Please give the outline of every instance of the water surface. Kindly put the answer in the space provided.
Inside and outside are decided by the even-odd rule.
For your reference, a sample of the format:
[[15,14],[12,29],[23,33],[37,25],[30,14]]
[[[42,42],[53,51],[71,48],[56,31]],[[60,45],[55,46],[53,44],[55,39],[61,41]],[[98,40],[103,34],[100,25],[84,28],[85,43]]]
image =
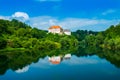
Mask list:
[[16,53],[16,55],[11,55],[14,53],[7,53],[7,55],[1,54],[3,55],[0,55],[0,76],[0,80],[120,80],[120,62],[119,64],[120,58],[120,54],[118,53],[97,53],[90,53],[88,54],[84,52],[85,53],[69,53],[57,55],[53,55],[49,53],[51,55],[40,55],[42,54],[25,53],[19,52],[21,53]]

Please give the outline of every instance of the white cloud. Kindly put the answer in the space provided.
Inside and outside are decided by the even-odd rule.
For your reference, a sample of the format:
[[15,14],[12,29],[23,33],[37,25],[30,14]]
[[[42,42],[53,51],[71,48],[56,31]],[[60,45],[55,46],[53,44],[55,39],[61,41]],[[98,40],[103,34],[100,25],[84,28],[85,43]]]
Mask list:
[[81,58],[74,56],[72,56],[70,60],[64,60],[63,62],[64,64],[73,65],[81,65],[94,64],[103,63],[103,64],[107,62],[107,61],[103,59],[104,60],[99,59],[98,56],[88,56],[87,58],[85,57],[81,57]]
[[23,12],[16,12],[11,16],[14,18],[22,18],[26,20],[30,19],[29,18],[29,15],[27,13]]
[[106,15],[109,14],[116,12],[117,11],[111,9],[109,10],[108,10],[102,13],[102,15]]
[[29,70],[29,66],[26,66],[21,69],[16,70],[15,72],[18,73],[23,73],[28,71]]
[[55,25],[59,25],[65,29],[69,29],[73,31],[80,29],[84,30],[88,30],[101,31],[107,29],[110,25],[114,25],[118,23],[119,22],[115,20],[111,20],[99,19],[90,19],[76,18],[65,18],[61,20],[57,18],[49,16],[38,16],[40,17],[35,17],[30,19],[31,26],[36,27],[40,29],[42,29],[47,30],[50,26]]
[[35,17],[30,19],[30,22],[31,26],[36,27],[40,29],[42,29],[47,30],[49,26],[50,27],[52,25],[57,25],[57,21],[58,23],[57,19],[49,16],[38,16],[40,17]]
[[10,18],[10,16],[0,16],[0,20],[1,19],[9,20]]
[[4,19],[4,17],[2,16],[0,16],[0,19]]
[[37,0],[35,1],[46,2],[58,2],[62,0]]
[[21,21],[25,21],[29,20],[29,15],[27,13],[23,12],[16,12],[10,16],[4,16],[0,15],[0,19],[10,20],[14,18],[20,20]]
[[16,19],[22,22],[24,22],[28,24],[31,24],[29,23],[29,19],[30,19],[28,14],[24,12],[16,12],[10,16],[4,16],[0,15],[0,19],[9,20]]
[[37,62],[39,63],[34,63],[30,66],[32,67],[45,69],[48,69],[52,66],[56,66],[54,65],[53,65],[49,62],[48,57],[43,58],[45,59],[41,59]]
[[41,16],[29,18],[29,15],[27,13],[23,12],[16,12],[11,16],[2,16],[1,14],[0,19],[3,19],[10,20],[14,18],[24,22],[32,26],[32,27],[36,27],[40,29],[47,30],[48,30],[49,27],[53,25],[59,25],[63,28],[66,29],[70,29],[71,31],[75,31],[79,29],[82,30],[86,30],[101,31],[106,30],[110,25],[114,25],[118,24],[120,20],[113,20],[99,19],[95,19],[79,18],[66,18],[60,19],[56,17],[48,16]]

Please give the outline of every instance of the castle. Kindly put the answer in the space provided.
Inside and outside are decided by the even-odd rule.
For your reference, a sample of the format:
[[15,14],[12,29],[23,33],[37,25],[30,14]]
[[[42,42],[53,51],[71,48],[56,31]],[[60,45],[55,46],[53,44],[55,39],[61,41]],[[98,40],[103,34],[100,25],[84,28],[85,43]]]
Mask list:
[[62,34],[71,35],[71,31],[67,29],[63,29],[59,26],[51,26],[50,28],[49,26],[48,32],[50,33],[57,34],[55,33],[59,34]]

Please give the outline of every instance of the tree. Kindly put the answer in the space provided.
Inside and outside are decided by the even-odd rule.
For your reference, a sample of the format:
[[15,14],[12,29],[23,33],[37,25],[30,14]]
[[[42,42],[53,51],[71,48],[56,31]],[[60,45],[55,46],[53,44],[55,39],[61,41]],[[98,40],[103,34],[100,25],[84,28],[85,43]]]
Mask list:
[[4,38],[0,37],[0,49],[4,49],[6,47],[7,43],[7,42]]

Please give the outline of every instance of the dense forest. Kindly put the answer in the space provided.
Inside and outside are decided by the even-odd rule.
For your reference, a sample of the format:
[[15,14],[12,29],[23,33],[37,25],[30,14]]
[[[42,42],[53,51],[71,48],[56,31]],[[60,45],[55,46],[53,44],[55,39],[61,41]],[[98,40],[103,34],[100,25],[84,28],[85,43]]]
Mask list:
[[81,41],[85,39],[87,37],[85,36],[92,35],[97,35],[99,33],[94,31],[81,30],[77,30],[76,32],[72,32],[72,35],[76,37],[75,38],[79,41]]
[[73,36],[61,35],[48,33],[47,31],[36,29],[38,28],[33,28],[26,24],[14,19],[10,21],[6,20],[2,20],[1,18],[0,23],[0,49],[12,50],[13,49],[26,49],[43,50],[59,49],[63,48],[66,49],[71,48],[75,46],[77,46],[78,42],[76,38]]
[[75,55],[79,57],[82,56],[88,56],[96,55],[100,57],[100,58],[104,58],[109,61],[117,67],[120,68],[120,63],[119,65],[120,57],[120,51],[118,51],[120,48],[120,33],[119,35],[120,28],[120,24],[116,25],[111,25],[110,28],[105,31],[100,32],[96,32],[84,30],[77,30],[76,32],[72,32],[72,35],[68,36],[69,35],[61,35],[49,33],[47,31],[36,29],[38,28],[33,28],[30,26],[17,20],[14,19],[10,21],[6,20],[0,20],[0,67],[1,67],[0,71],[0,75],[4,75],[7,70],[7,69],[11,69],[15,72],[18,68],[22,69],[23,67],[28,65],[32,63],[32,62],[36,63],[39,59],[39,58],[43,58],[47,56],[59,55],[63,55],[62,56],[66,54],[71,53],[71,55]]
[[107,30],[99,32],[87,31],[79,30],[73,33],[73,34],[78,40],[81,46],[89,46],[100,47],[105,49],[114,50],[119,50],[120,48],[120,32],[119,34],[120,30],[120,24],[116,25],[111,25],[110,28],[107,29]]
[[78,47],[78,45],[84,47],[89,46],[100,47],[106,49],[115,50],[119,50],[120,48],[120,33],[119,35],[120,28],[120,24],[116,25],[111,25],[106,31],[96,32],[84,30],[77,30],[76,32],[72,32],[72,34],[71,36],[65,35],[61,35],[49,33],[46,31],[35,28],[33,28],[30,26],[26,24],[14,19],[10,21],[1,19],[0,22],[0,49],[4,49],[8,50],[13,49],[26,49],[43,50],[60,49],[66,49],[71,48],[71,49],[75,47],[75,46]]

